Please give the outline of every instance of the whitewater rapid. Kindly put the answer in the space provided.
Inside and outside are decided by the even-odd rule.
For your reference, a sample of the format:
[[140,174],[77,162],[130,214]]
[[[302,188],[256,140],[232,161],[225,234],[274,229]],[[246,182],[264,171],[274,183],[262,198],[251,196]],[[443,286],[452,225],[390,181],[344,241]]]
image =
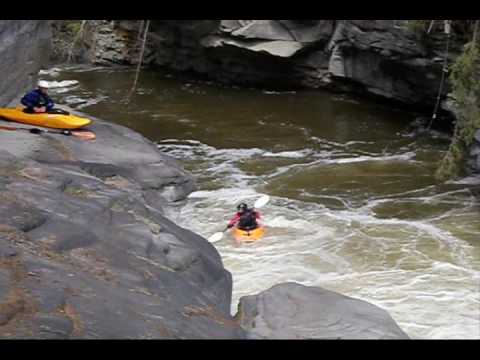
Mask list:
[[257,243],[237,246],[228,235],[215,245],[233,278],[232,315],[241,296],[255,294],[281,282],[290,281],[319,286],[370,302],[387,310],[406,333],[412,338],[433,339],[480,338],[480,232],[479,177],[470,177],[442,184],[434,182],[433,174],[450,141],[447,135],[433,131],[408,131],[414,115],[369,103],[318,91],[283,92],[233,88],[179,78],[174,75],[143,69],[137,89],[130,102],[125,101],[135,74],[130,68],[76,67],[65,66],[41,74],[58,84],[51,92],[58,103],[130,127],[157,143],[161,151],[175,158],[196,177],[198,188],[186,201],[167,214],[173,221],[207,238],[224,227],[239,202],[246,201],[251,204],[262,194],[271,195],[271,202],[261,210],[267,229],[265,237]]
[[[240,297],[260,292],[280,282],[293,281],[312,286],[319,286],[368,301],[387,310],[403,329],[413,338],[441,339],[446,338],[480,338],[480,270],[480,260],[478,248],[460,239],[444,228],[445,219],[463,214],[468,217],[478,215],[478,201],[465,189],[430,194],[427,187],[402,193],[401,201],[412,201],[412,207],[419,203],[461,204],[463,210],[453,209],[427,219],[412,220],[406,219],[378,218],[371,210],[389,201],[389,196],[367,199],[363,206],[352,207],[340,196],[330,196],[345,205],[343,209],[331,209],[318,203],[302,201],[275,195],[262,211],[267,229],[266,236],[259,242],[247,245],[236,245],[229,236],[214,245],[222,256],[225,267],[233,274],[233,290],[232,313],[234,315]],[[259,148],[243,149],[217,149],[197,141],[185,141],[169,139],[158,144],[161,150],[173,156],[196,164],[193,172],[205,179],[214,179],[204,186],[214,188],[193,192],[178,214],[172,215],[179,224],[208,238],[213,233],[221,230],[240,201],[246,201],[251,204],[264,193],[264,185],[272,178],[278,178],[298,167],[342,166],[353,163],[379,162],[388,163],[402,162],[415,163],[415,153],[410,151],[395,155],[346,157],[335,160],[333,154],[315,153],[308,149],[273,153]],[[297,161],[289,165],[279,166],[262,176],[254,176],[241,170],[239,163],[254,158],[278,158]]]

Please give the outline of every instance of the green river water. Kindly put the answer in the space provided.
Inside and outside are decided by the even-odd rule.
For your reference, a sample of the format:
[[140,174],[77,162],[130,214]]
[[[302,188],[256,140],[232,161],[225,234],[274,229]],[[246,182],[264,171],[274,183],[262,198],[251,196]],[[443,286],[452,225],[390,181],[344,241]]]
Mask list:
[[455,338],[480,338],[480,179],[470,178],[438,185],[433,178],[435,167],[448,145],[448,137],[435,132],[415,137],[409,126],[416,116],[372,103],[318,91],[278,92],[226,87],[210,83],[190,81],[167,74],[146,70],[142,72],[137,91],[127,105],[125,99],[135,74],[128,69],[70,67],[43,77],[49,80],[78,80],[78,85],[53,89],[52,94],[57,101],[78,110],[134,129],[158,144],[160,150],[179,160],[197,179],[198,190],[169,215],[175,222],[206,237],[222,229],[241,200],[251,203],[262,194],[270,195],[272,200],[262,211],[267,229],[266,236],[259,242],[249,245],[235,245],[230,236],[215,244],[234,280],[232,314],[236,311],[239,297],[264,290],[279,282],[293,281],[322,287],[368,301],[387,310],[410,337],[432,339]]

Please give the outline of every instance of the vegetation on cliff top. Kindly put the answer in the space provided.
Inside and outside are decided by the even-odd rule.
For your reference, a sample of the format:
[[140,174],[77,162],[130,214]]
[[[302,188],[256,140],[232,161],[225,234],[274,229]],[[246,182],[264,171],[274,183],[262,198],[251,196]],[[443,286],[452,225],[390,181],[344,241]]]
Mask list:
[[[444,181],[455,178],[463,174],[468,151],[474,139],[475,132],[480,128],[480,50],[477,39],[479,20],[447,20],[443,21],[429,20],[407,20],[407,28],[418,35],[425,41],[429,40],[427,34],[443,23],[445,32],[452,33],[457,37],[467,39],[473,32],[473,38],[464,46],[464,50],[451,66],[449,74],[449,80],[451,87],[451,96],[455,102],[456,122],[452,141],[435,174],[436,178],[440,181]],[[437,108],[436,106],[433,119],[436,117]],[[443,79],[440,88],[440,96],[442,91]],[[448,56],[448,44],[445,56]],[[442,71],[449,71],[445,67]]]
[[463,167],[468,150],[473,141],[476,130],[480,129],[480,49],[476,40],[466,44],[464,52],[457,59],[452,67],[449,79],[452,86],[452,95],[456,103],[457,113],[457,120],[455,126],[454,135],[451,144],[436,173],[436,177],[440,180],[445,180],[456,177],[462,174]]

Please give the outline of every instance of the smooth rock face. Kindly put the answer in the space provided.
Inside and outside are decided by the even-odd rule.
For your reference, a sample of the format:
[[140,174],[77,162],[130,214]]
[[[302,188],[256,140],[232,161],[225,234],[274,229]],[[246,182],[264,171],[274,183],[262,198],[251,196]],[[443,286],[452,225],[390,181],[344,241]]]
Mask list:
[[174,201],[181,201],[194,187],[193,179],[176,162],[160,153],[156,146],[138,134],[126,128],[94,119],[94,124],[88,128],[98,135],[95,141],[85,141],[62,135],[37,135],[26,132],[0,131],[0,247],[0,338],[243,338],[244,332],[230,315],[232,281],[230,273],[224,269],[219,254],[208,241],[189,231],[179,227],[163,216],[163,208]]
[[[85,35],[83,39],[85,51],[81,52],[79,57],[82,57],[89,62],[100,65],[117,64],[137,64],[140,52],[140,40],[143,36],[145,21],[128,21],[89,20],[85,30]],[[151,63],[155,57],[150,46],[147,46],[143,55],[143,63]]]
[[47,20],[0,20],[0,72],[2,75],[2,80],[0,83],[0,106],[4,106],[14,99],[20,92],[32,86],[40,69],[47,66],[49,62],[49,52],[51,44],[51,21]]
[[282,283],[254,296],[246,296],[241,298],[236,319],[247,332],[248,338],[273,339],[408,339],[407,335],[402,331],[386,311],[364,301],[352,298],[317,287],[308,287],[295,283]]
[[476,141],[476,142],[480,143],[480,129],[475,133],[474,137]]
[[[147,56],[144,62],[182,71],[192,71],[218,81],[250,86],[326,88],[370,95],[430,110],[434,106],[441,77],[442,61],[445,51],[445,36],[439,28],[423,38],[409,29],[403,21],[397,20],[190,20],[186,21],[170,20],[152,20],[147,43]],[[129,39],[138,34],[139,21],[116,21],[113,31],[116,40],[102,40],[105,49],[130,48],[126,39],[122,46],[110,43],[119,40],[119,34],[130,33]],[[122,60],[116,60],[109,54],[105,55],[99,54],[93,62],[130,63],[129,56],[125,55]],[[450,55],[460,52],[461,42],[451,41]],[[119,49],[116,56],[123,58]],[[138,40],[134,46],[138,47]]]

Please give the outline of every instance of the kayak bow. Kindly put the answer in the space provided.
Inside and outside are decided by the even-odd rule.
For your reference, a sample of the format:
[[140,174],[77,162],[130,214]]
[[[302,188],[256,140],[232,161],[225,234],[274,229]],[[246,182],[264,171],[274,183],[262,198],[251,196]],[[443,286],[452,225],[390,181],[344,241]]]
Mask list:
[[236,228],[233,231],[233,235],[236,241],[243,242],[254,242],[260,240],[263,236],[265,232],[265,230],[264,226],[259,226],[258,228],[251,230],[244,230]]

